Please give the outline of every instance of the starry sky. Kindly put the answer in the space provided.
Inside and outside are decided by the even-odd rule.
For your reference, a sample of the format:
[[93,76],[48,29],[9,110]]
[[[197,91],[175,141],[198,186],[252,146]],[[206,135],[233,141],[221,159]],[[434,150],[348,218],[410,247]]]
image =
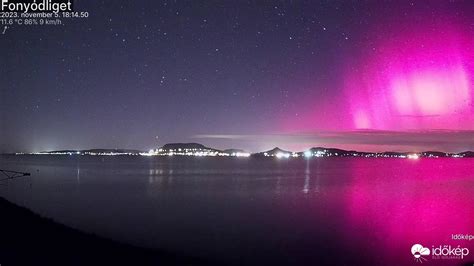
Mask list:
[[0,36],[0,152],[31,152],[62,149],[125,148],[148,150],[170,142],[197,142],[217,148],[240,148],[257,151],[278,146],[295,150],[318,146],[326,146],[374,151],[387,150],[431,150],[460,151],[474,149],[474,4],[469,1],[136,1],[95,1],[75,0],[75,11],[89,11],[89,18],[64,21],[63,26],[13,26]]

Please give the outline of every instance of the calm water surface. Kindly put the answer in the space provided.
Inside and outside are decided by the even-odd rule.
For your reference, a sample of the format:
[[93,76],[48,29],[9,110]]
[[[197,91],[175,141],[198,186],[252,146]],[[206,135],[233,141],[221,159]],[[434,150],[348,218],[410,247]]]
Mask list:
[[341,158],[277,160],[273,159],[208,158],[95,157],[79,156],[0,156],[0,168],[31,172],[31,178],[22,178],[0,187],[0,195],[35,212],[72,227],[131,244],[162,249],[182,254],[211,258],[226,264],[341,265],[417,265],[410,251],[412,245],[418,243],[428,247],[446,245],[467,247],[473,253],[462,259],[435,260],[430,255],[425,265],[474,265],[474,241],[452,240],[451,234],[474,234],[474,159],[369,159]]

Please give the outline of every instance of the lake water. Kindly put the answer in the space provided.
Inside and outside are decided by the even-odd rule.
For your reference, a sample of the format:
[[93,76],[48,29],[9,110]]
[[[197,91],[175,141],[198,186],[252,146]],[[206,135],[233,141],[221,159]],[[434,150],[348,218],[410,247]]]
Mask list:
[[11,181],[5,186],[0,186],[0,195],[37,213],[72,227],[131,244],[162,249],[180,254],[211,258],[224,264],[269,265],[418,265],[410,250],[413,244],[420,244],[430,249],[445,245],[470,249],[470,254],[461,258],[424,256],[423,265],[474,265],[474,240],[452,240],[452,234],[474,234],[474,159],[423,159],[417,160],[395,159],[320,158],[316,159],[194,158],[158,157],[16,156],[0,156],[0,169],[31,172],[32,176]]

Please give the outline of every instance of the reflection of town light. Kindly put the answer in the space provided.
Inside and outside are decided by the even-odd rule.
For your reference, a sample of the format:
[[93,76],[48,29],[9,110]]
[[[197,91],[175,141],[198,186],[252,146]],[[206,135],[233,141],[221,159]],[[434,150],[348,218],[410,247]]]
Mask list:
[[414,160],[419,159],[419,155],[417,154],[410,154],[406,157],[409,159],[416,159]]

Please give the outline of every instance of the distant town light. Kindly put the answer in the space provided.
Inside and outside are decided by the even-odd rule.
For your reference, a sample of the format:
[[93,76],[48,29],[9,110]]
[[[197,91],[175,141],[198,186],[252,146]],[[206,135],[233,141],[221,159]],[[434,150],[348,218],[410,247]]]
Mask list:
[[[165,149],[161,148],[157,149],[153,149],[143,152],[138,152],[123,150],[103,150],[63,151],[40,152],[30,153],[16,153],[16,155],[26,154],[49,155],[67,155],[71,156],[75,155],[96,156],[135,156],[139,155],[144,156],[184,156],[207,157],[213,157],[217,156],[222,157],[252,157],[251,153],[236,150],[230,151],[232,150],[221,151],[205,147],[203,148],[187,148]],[[471,157],[471,155],[467,153],[461,153],[457,154],[451,153],[445,153],[443,154],[430,152],[414,153],[381,152],[377,153],[347,152],[334,152],[334,150],[329,150],[312,149],[302,152],[287,152],[280,150],[275,153],[273,151],[263,152],[264,157],[275,157],[279,159],[286,158],[284,159],[303,157],[307,158],[330,157],[363,157],[367,158],[371,157],[376,158],[405,158],[415,160],[422,158],[437,158],[441,157],[458,158]]]
[[290,156],[290,154],[288,153],[284,153],[280,152],[276,154],[276,157],[280,159],[281,158],[289,158]]
[[234,155],[232,156],[241,157],[250,157],[251,154],[250,153],[246,153],[238,152]]

